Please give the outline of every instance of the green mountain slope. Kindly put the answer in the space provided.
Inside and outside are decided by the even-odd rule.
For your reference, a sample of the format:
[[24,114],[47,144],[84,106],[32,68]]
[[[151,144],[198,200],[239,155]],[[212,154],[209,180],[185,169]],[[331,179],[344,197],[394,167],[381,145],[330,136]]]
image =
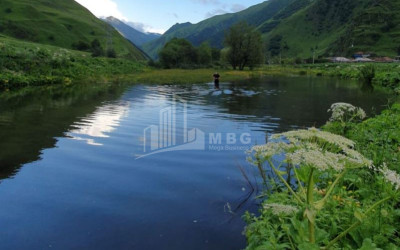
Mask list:
[[332,52],[340,51],[349,53],[357,51],[363,51],[375,53],[379,55],[385,55],[394,56],[400,54],[400,0],[371,0],[369,1],[365,1],[365,8],[361,11],[357,12],[347,26],[344,34],[338,38],[336,42],[330,46],[329,51]]
[[15,38],[34,42],[53,45],[66,48],[73,48],[73,44],[80,42],[89,43],[95,39],[99,40],[103,48],[108,49],[113,48],[116,52],[118,57],[122,57],[140,60],[146,60],[146,55],[130,42],[123,37],[109,25],[98,19],[86,9],[73,0],[0,0],[1,3],[0,8],[0,33]]
[[187,39],[197,46],[207,40],[211,46],[221,48],[223,45],[224,35],[226,31],[234,24],[241,21],[245,21],[254,26],[259,26],[271,18],[295,0],[270,0],[251,7],[240,12],[221,15],[210,18],[196,24],[187,23],[175,25],[157,40],[144,44],[143,48],[147,54],[156,59],[159,50],[170,40],[175,37]]
[[264,34],[266,41],[270,44],[280,39],[282,44],[285,44],[282,49],[282,56],[301,57],[306,58],[312,56],[312,51],[316,51],[316,55],[331,56],[348,56],[358,51],[362,51],[379,55],[393,56],[398,54],[400,45],[400,0],[317,0],[310,3],[291,15],[280,20],[280,23]]
[[212,17],[197,24],[188,23],[175,25],[159,39],[143,45],[144,50],[155,59],[159,50],[173,37],[184,38],[197,45],[207,40],[214,47],[223,47],[224,32],[236,22],[245,21],[254,26],[262,33],[268,49],[268,56],[274,56],[308,58],[314,56],[349,56],[356,52],[360,51],[381,56],[394,56],[400,54],[400,0],[269,0],[240,12]]

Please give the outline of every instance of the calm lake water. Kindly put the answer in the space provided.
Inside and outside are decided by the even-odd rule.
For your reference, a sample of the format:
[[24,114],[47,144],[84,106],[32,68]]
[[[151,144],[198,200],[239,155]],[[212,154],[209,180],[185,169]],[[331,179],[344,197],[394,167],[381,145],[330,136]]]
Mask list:
[[[246,243],[242,232],[245,225],[241,217],[246,210],[257,212],[257,203],[254,199],[257,190],[253,190],[242,173],[241,168],[256,189],[258,180],[257,172],[246,162],[245,149],[252,145],[264,143],[269,134],[299,128],[323,125],[329,117],[327,110],[333,102],[349,102],[366,110],[370,115],[380,111],[387,102],[387,94],[377,91],[362,90],[356,82],[333,79],[292,77],[294,78],[273,78],[221,84],[221,91],[214,91],[211,84],[187,85],[81,85],[58,90],[39,89],[23,97],[3,95],[0,100],[0,249],[243,249]],[[221,144],[216,143],[221,135]]]

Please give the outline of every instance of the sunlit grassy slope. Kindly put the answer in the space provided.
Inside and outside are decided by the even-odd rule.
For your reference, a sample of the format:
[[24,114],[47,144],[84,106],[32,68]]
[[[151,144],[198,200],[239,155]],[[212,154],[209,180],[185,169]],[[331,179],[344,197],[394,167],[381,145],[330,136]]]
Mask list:
[[129,59],[119,58],[92,57],[90,53],[71,50],[55,46],[25,41],[7,37],[0,35],[0,91],[16,89],[24,87],[44,85],[66,84],[68,85],[78,81],[83,81],[98,80],[98,81],[118,79],[121,75],[130,74],[136,74],[144,70],[145,66],[144,62],[137,61]]
[[94,39],[98,39],[101,43],[104,49],[108,49],[113,48],[116,52],[118,57],[122,57],[140,60],[146,59],[145,55],[136,47],[123,37],[109,25],[93,16],[89,11],[77,3],[73,0],[1,0],[0,9],[0,32],[8,36],[23,40],[46,44],[53,45],[65,48],[72,48],[74,43],[83,42],[90,44]]

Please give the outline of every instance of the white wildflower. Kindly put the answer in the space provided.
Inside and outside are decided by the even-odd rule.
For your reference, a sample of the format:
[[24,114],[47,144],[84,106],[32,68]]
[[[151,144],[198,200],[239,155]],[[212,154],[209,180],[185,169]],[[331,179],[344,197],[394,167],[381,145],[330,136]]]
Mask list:
[[255,146],[252,148],[252,150],[255,154],[256,157],[271,158],[272,156],[281,154],[287,151],[291,146],[292,145],[282,142],[272,142],[265,145],[261,145]]
[[356,113],[357,117],[358,117],[363,120],[364,119],[366,118],[366,113],[363,109],[359,108],[358,107],[357,114]]
[[278,216],[281,215],[292,215],[298,212],[299,210],[295,207],[290,205],[286,205],[274,203],[269,203],[271,204],[264,204],[264,209],[269,210],[271,210],[273,214]]
[[394,186],[396,190],[399,190],[400,188],[400,175],[396,172],[392,170],[388,169],[388,168],[385,162],[380,170],[380,172],[384,175],[385,179],[389,182]]
[[328,112],[332,112],[332,115],[329,121],[333,122],[334,121],[348,121],[353,119],[357,119],[362,120],[366,118],[366,114],[364,110],[362,108],[356,107],[350,104],[346,103],[334,103],[328,111]]
[[289,142],[293,143],[297,143],[301,141],[313,141],[316,139],[318,139],[331,144],[335,145],[340,148],[353,148],[355,144],[354,142],[344,137],[327,132],[321,131],[315,128],[311,128],[307,130],[300,130],[290,131],[285,133],[279,134],[274,135],[273,138],[276,139],[283,137],[289,140]]
[[370,168],[372,165],[373,167],[373,161],[370,160],[366,158],[361,154],[353,149],[349,148],[342,148],[343,152],[347,157],[347,160],[351,163],[358,165],[364,166]]
[[256,159],[268,158],[278,154],[286,153],[286,162],[299,166],[310,166],[322,171],[332,169],[339,172],[348,167],[368,167],[372,165],[372,161],[366,158],[361,154],[353,149],[355,144],[354,142],[341,136],[311,128],[307,130],[302,130],[292,131],[280,134],[274,135],[272,139],[286,139],[289,143],[277,142],[271,142],[266,145],[253,147],[253,151]]
[[287,153],[287,160],[293,164],[298,165],[302,165],[311,166],[316,168],[322,171],[330,169],[333,169],[337,171],[342,171],[344,168],[346,163],[346,159],[343,155],[337,154],[332,153],[327,151],[325,152],[319,149],[310,150],[304,149],[300,149],[292,153]]

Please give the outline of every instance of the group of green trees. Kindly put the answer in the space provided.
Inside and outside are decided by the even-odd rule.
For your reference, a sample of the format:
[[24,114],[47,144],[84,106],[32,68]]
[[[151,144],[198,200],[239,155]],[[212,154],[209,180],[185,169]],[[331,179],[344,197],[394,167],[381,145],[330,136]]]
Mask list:
[[167,43],[164,47],[159,54],[160,63],[162,67],[167,68],[190,68],[202,66],[208,66],[215,62],[219,61],[220,57],[220,50],[210,47],[208,43],[202,43],[198,48],[194,47],[188,40],[178,38],[174,38]]
[[226,33],[225,40],[225,47],[222,51],[216,48],[211,48],[207,42],[203,43],[199,46],[195,47],[188,41],[184,39],[176,38],[169,41],[162,49],[159,54],[160,65],[164,68],[183,68],[206,67],[217,64],[220,65],[222,61],[231,65],[235,69],[243,70],[246,67],[252,68],[264,62],[263,42],[261,37],[261,33],[257,31],[246,23],[242,22],[231,27],[231,29]]

